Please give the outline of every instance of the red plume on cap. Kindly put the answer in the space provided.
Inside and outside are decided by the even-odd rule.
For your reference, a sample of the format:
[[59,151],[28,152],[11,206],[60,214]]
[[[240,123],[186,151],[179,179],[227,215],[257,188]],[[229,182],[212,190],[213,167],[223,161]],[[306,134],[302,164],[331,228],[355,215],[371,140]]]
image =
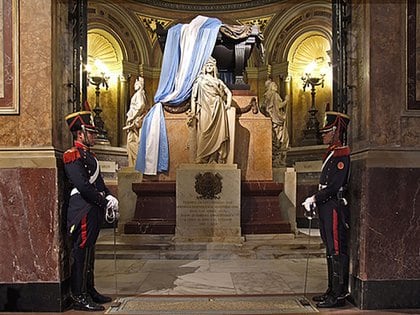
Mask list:
[[326,112],[330,111],[330,104],[328,101],[326,104],[326,111],[325,109]]
[[334,126],[339,132],[340,132],[344,131],[347,127],[350,121],[350,117],[347,115],[339,112],[331,111],[326,111],[325,116],[324,126],[319,130],[322,133],[328,132],[332,130]]
[[86,99],[83,105],[83,110],[86,111],[91,111],[90,105],[89,104],[87,100]]
[[98,132],[93,122],[92,116],[90,111],[82,111],[78,112],[72,113],[66,116],[65,119],[69,127],[70,131],[84,130],[83,129],[83,128],[88,131],[93,132]]

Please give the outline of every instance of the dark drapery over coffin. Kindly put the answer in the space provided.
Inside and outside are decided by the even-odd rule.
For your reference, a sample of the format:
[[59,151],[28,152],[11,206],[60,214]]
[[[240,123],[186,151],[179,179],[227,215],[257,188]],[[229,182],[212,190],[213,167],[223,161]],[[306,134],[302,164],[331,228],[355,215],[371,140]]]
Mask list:
[[[221,24],[216,42],[212,55],[216,59],[219,74],[221,79],[225,82],[230,89],[235,90],[245,90],[249,89],[249,85],[244,81],[244,71],[248,60],[254,48],[258,49],[259,56],[262,60],[264,57],[264,52],[262,44],[263,37],[259,29],[259,25],[233,25]],[[157,30],[158,40],[163,53],[166,41],[168,30],[163,29],[160,25]]]

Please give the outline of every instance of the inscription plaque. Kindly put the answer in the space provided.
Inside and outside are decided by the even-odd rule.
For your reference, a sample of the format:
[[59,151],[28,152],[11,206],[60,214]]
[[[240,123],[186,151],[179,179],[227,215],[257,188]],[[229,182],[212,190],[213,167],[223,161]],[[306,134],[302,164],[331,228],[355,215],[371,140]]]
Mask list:
[[239,243],[241,240],[240,217],[240,172],[235,165],[205,164],[182,164],[177,171],[176,190],[176,217],[175,240],[179,242],[218,242]]

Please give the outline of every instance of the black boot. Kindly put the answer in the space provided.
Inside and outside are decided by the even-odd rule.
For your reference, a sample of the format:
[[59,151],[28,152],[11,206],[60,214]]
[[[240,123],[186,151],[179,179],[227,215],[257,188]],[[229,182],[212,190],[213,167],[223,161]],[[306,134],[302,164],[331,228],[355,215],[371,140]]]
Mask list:
[[103,306],[98,304],[93,301],[89,294],[79,294],[81,295],[73,296],[73,310],[90,311],[104,311],[105,309]]
[[71,272],[71,288],[73,300],[73,309],[77,310],[88,311],[103,311],[104,307],[92,301],[92,299],[89,294],[86,293],[86,280],[88,261],[88,251],[86,248],[82,248],[75,246],[72,251],[72,255],[73,261]]
[[342,282],[343,284],[342,291],[338,299],[345,299],[350,295],[349,290],[349,256],[347,255],[342,254],[341,256],[340,254],[341,270]]
[[342,260],[340,255],[333,255],[332,260],[332,269],[333,273],[332,282],[332,288],[331,293],[327,296],[325,300],[317,303],[317,308],[330,308],[341,307],[345,305],[345,298],[338,298],[344,295],[344,288]]
[[332,280],[333,276],[332,272],[332,258],[331,256],[327,256],[327,262],[328,280],[328,287],[325,293],[321,295],[314,296],[312,299],[313,301],[318,302],[325,301],[329,294],[330,295],[331,294],[332,286]]
[[87,283],[86,281],[88,295],[89,294],[94,302],[101,304],[108,303],[112,301],[112,298],[109,297],[101,294],[95,289],[94,284],[94,272],[95,254],[95,250],[94,248],[90,248],[88,249],[88,253],[89,259],[88,257],[87,279]]
[[91,288],[88,292],[90,296],[91,296],[93,301],[100,304],[108,303],[112,301],[112,298],[101,294],[94,288]]

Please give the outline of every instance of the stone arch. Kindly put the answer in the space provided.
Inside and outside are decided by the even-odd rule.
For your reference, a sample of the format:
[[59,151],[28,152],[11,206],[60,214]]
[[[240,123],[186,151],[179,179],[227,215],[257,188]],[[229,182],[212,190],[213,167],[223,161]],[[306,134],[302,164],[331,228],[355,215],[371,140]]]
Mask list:
[[[310,5],[303,3],[295,6],[285,13],[281,12],[268,24],[265,34],[265,48],[268,53],[264,62],[272,68],[271,75],[275,80],[280,82],[281,89],[290,93],[291,97],[290,109],[288,115],[290,139],[290,146],[300,146],[307,119],[307,108],[311,101],[309,92],[303,93],[301,76],[306,64],[318,57],[322,57],[330,62],[327,51],[331,46],[332,40],[331,5],[323,1],[311,1]],[[331,98],[331,84],[327,83],[325,89],[317,95],[317,101],[324,103]],[[323,112],[320,111],[316,117],[320,118]]]
[[309,7],[308,4],[301,4],[293,8],[284,15],[280,14],[274,17],[272,22],[267,27],[265,43],[265,50],[270,53],[266,57],[266,63],[270,64],[286,62],[290,48],[296,40],[298,38],[303,34],[313,31],[321,33],[331,41],[332,41],[331,32],[332,34],[331,15],[331,7],[332,6],[320,1],[313,1]]
[[331,49],[331,42],[323,33],[314,31],[301,34],[291,46],[287,57],[288,63],[288,76],[292,83],[290,86],[291,92],[292,108],[292,129],[295,131],[292,140],[292,146],[300,146],[303,138],[302,132],[305,128],[308,117],[307,111],[312,102],[311,98],[310,87],[303,91],[303,85],[302,76],[305,72],[305,68],[313,61],[317,61],[317,67],[312,74],[314,76],[319,76],[322,71],[325,75],[325,78],[323,87],[320,86],[316,87],[316,107],[319,111],[317,115],[318,121],[321,122],[323,114],[325,111],[325,104],[331,102],[332,92],[332,71],[330,65],[330,59],[329,52]]
[[125,63],[136,65],[143,64],[150,64],[150,55],[152,48],[147,36],[146,30],[138,23],[134,14],[130,14],[125,11],[122,11],[120,7],[111,3],[96,3],[89,7],[88,25],[89,29],[95,28],[104,30],[111,34],[115,38],[122,50],[123,59]]

